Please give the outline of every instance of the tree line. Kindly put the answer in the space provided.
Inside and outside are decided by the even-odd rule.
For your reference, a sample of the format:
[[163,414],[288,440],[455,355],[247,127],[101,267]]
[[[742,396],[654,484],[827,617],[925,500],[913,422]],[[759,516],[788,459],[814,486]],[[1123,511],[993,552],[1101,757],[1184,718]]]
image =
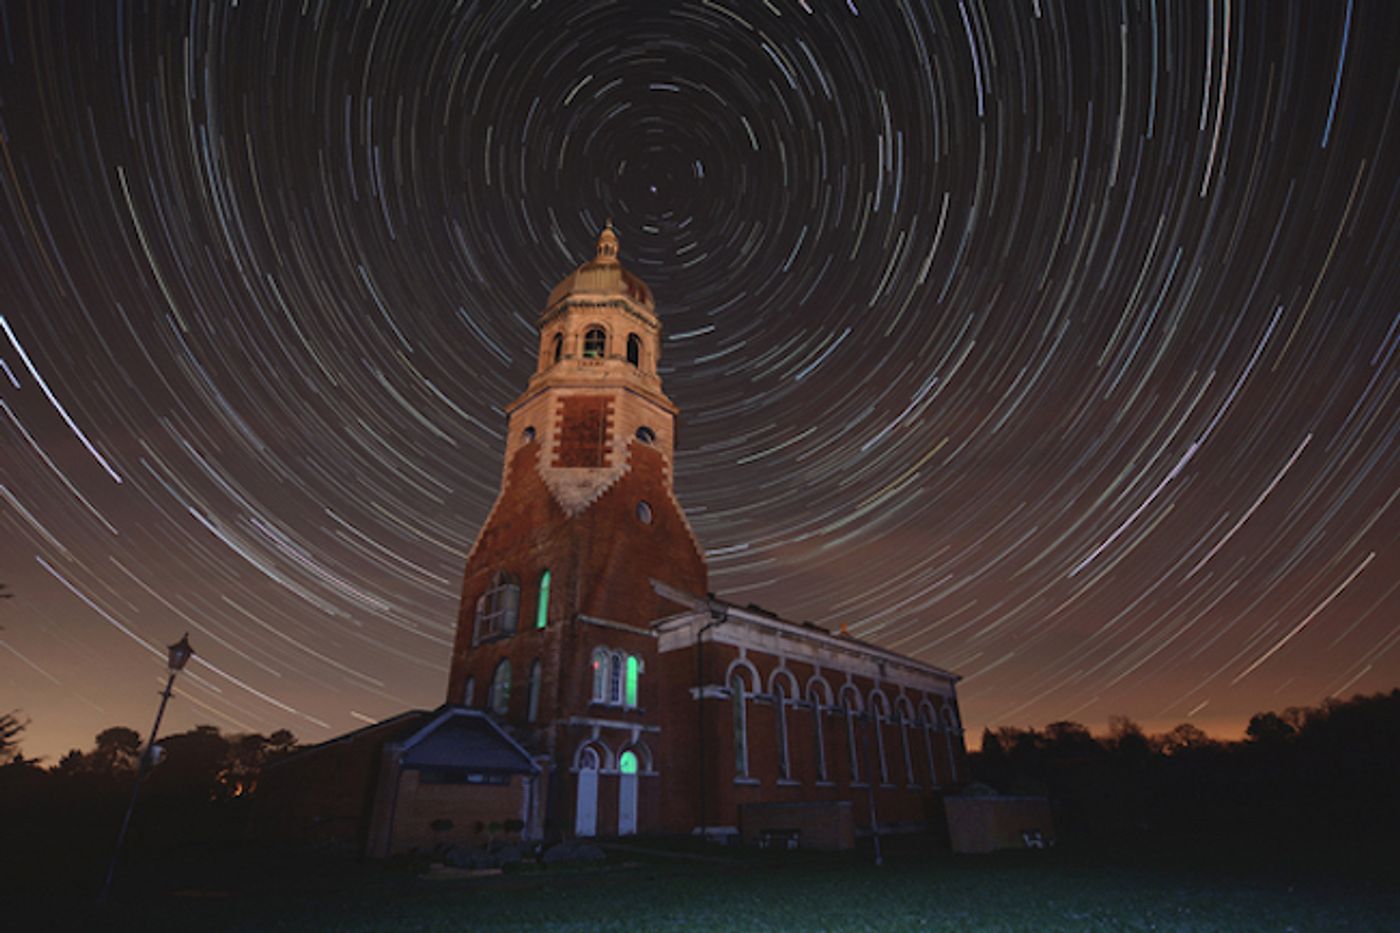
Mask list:
[[971,756],[973,777],[987,792],[1049,796],[1062,839],[1094,841],[1154,837],[1159,839],[1218,837],[1300,840],[1346,836],[1377,841],[1394,836],[1400,822],[1400,690],[1254,715],[1241,741],[1217,741],[1190,723],[1150,736],[1128,718],[1114,717],[1106,735],[1096,736],[1077,722],[1055,722],[1041,729],[998,728],[984,730],[980,751]]

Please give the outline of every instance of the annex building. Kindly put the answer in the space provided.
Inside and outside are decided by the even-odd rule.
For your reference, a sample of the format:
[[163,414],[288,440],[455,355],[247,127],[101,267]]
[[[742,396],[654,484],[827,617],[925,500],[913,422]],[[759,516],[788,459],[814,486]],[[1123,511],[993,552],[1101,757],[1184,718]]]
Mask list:
[[467,559],[446,705],[487,712],[542,768],[541,816],[527,832],[549,828],[582,836],[652,833],[754,834],[755,828],[797,826],[813,841],[831,826],[913,828],[941,818],[940,796],[965,781],[966,761],[953,674],[851,637],[716,598],[709,592],[705,557],[671,485],[678,409],[665,394],[658,372],[662,328],[650,288],[618,262],[618,237],[609,225],[598,238],[596,255],[555,286],[540,315],[537,366],[522,394],[510,405],[500,493]]

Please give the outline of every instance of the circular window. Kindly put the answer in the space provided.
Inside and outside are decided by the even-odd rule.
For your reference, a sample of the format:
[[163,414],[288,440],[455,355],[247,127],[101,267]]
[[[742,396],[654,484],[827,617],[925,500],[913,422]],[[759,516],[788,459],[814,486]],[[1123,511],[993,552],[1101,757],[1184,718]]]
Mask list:
[[644,500],[638,502],[636,512],[638,519],[645,524],[650,524],[653,519],[652,507]]
[[648,444],[653,444],[656,440],[656,434],[654,430],[647,426],[639,426],[636,431],[636,438],[641,441]]
[[532,426],[524,428],[523,437],[526,442],[533,442],[536,438],[536,429]]

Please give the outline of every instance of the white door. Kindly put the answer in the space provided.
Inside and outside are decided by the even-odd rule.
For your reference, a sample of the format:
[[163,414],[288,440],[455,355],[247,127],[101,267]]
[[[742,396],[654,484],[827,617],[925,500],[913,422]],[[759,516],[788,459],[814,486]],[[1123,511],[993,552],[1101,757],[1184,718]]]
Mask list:
[[619,758],[619,787],[618,836],[636,834],[638,777],[637,772],[637,757],[633,751],[627,750]]
[[597,798],[597,770],[600,763],[595,749],[589,748],[582,751],[577,778],[577,795],[575,835],[583,837],[590,837],[596,835]]

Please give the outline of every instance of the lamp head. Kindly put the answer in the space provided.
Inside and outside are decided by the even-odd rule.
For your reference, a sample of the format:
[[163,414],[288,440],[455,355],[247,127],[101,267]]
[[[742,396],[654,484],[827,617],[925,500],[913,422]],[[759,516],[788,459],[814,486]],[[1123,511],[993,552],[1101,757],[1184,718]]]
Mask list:
[[185,633],[177,643],[168,646],[168,663],[169,669],[173,674],[183,669],[194,652],[188,641],[188,633]]

